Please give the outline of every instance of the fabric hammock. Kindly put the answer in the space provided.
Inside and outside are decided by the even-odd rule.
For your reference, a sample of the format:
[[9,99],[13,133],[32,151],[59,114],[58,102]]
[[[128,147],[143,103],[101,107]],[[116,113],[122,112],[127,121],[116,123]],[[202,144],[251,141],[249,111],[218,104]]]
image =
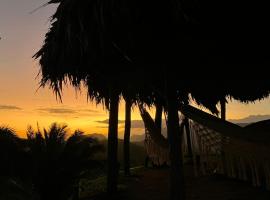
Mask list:
[[[256,129],[256,124],[244,128],[229,122],[220,119],[190,106],[184,105],[179,109],[183,114],[191,120],[190,126],[191,134],[192,148],[194,155],[194,168],[197,175],[202,174],[204,175],[212,173],[216,173],[223,174],[231,178],[248,181],[248,180],[252,182],[253,186],[264,186],[270,191],[270,148],[269,144],[270,138],[270,133],[265,132],[262,128]],[[261,124],[260,127],[264,127]]]
[[168,140],[159,132],[155,125],[154,121],[150,115],[143,106],[139,106],[141,116],[143,120],[145,127],[145,145],[146,153],[149,158],[154,165],[159,166],[166,164],[170,164],[169,159]]
[[[214,116],[199,110],[189,105],[181,105],[180,110],[183,115],[189,119],[190,137],[192,150],[195,175],[206,175],[216,173],[225,175],[231,178],[248,181],[251,181],[254,186],[264,186],[270,191],[270,132],[265,131],[265,124],[269,125],[270,121],[261,122],[243,128],[235,124],[220,119]],[[146,128],[146,138],[145,145],[147,153],[152,161],[158,164],[164,162],[169,163],[169,159],[168,142],[166,138],[156,131],[154,121],[146,110],[141,110],[141,114]],[[184,154],[187,153],[188,144],[185,131],[183,137],[183,150]]]
[[[145,145],[146,153],[154,165],[159,166],[166,164],[166,165],[170,165],[169,152],[169,144],[167,138],[164,137],[158,129],[157,129],[154,121],[150,115],[143,106],[139,106],[141,116],[143,120],[145,127]],[[183,150],[185,156],[189,153],[188,149],[187,140],[187,136],[184,128],[184,133],[183,143],[184,141]],[[181,121],[183,120],[182,118]]]

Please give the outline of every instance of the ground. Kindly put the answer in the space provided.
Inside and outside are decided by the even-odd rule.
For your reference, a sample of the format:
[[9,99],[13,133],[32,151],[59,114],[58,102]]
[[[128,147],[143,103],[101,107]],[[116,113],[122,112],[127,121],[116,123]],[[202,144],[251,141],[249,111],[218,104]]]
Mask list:
[[[187,200],[270,200],[270,193],[261,188],[256,188],[252,187],[250,183],[229,179],[223,177],[213,176],[201,177],[195,178],[192,174],[192,169],[186,168],[186,182]],[[168,169],[143,169],[139,171],[138,170],[137,175],[129,178],[125,178],[123,182],[125,182],[127,187],[120,189],[119,194],[116,199],[123,200],[127,199],[130,200],[141,200],[145,199],[158,200],[165,200],[169,199],[169,188]],[[111,198],[106,198],[102,195],[95,199],[113,199]]]

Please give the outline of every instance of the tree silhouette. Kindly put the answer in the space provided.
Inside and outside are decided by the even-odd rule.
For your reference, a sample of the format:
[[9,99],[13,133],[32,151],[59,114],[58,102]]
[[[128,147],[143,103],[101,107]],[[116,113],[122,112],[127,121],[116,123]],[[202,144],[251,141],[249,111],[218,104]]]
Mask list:
[[35,131],[30,127],[27,134],[27,141],[29,148],[29,152],[31,160],[31,164],[29,166],[29,173],[31,173],[32,181],[34,192],[38,194],[41,200],[57,199],[64,200],[78,198],[79,182],[81,178],[85,176],[88,171],[102,165],[92,158],[95,154],[103,149],[103,146],[98,143],[95,139],[85,135],[80,131],[75,131],[71,136],[67,137],[67,126],[62,126],[55,123],[51,125],[49,129],[44,129],[44,131]]

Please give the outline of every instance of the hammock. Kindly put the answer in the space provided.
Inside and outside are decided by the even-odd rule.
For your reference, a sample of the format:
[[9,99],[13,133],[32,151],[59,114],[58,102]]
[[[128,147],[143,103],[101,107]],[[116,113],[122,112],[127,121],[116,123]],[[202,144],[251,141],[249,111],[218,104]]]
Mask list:
[[[150,115],[143,106],[139,106],[141,116],[143,120],[145,127],[145,145],[146,153],[151,161],[156,166],[170,165],[169,152],[169,144],[167,138],[164,137],[158,129],[157,129],[154,121]],[[186,134],[184,134],[183,143],[184,143],[183,148],[184,155],[186,155],[190,152],[188,150],[187,139]]]
[[168,141],[158,130],[155,125],[154,121],[148,112],[141,106],[139,106],[140,112],[145,125],[145,147],[147,156],[148,156],[152,163],[156,166],[161,166],[166,164],[169,165],[169,158]]
[[[191,144],[193,156],[194,169],[195,175],[206,175],[216,173],[225,175],[228,177],[240,180],[251,181],[254,186],[264,186],[270,191],[270,133],[267,132],[264,125],[266,124],[270,125],[270,121],[259,122],[258,125],[254,124],[243,128],[235,124],[220,119],[214,116],[199,110],[189,105],[181,105],[180,110],[183,115],[189,119]],[[169,164],[168,148],[165,146],[162,147],[159,145],[161,140],[157,133],[155,133],[154,122],[149,114],[148,115],[144,113],[142,117],[146,127],[147,133],[146,132],[147,138],[146,146],[150,144],[151,148],[146,147],[148,153],[157,160],[160,154]],[[187,146],[186,133],[183,133],[183,153],[187,152]],[[166,152],[166,156],[164,158],[164,152]]]
[[192,148],[194,155],[194,166],[196,174],[203,173],[201,174],[218,173],[223,174],[231,178],[248,181],[248,180],[252,182],[253,186],[264,186],[270,191],[270,149],[269,145],[270,141],[270,133],[268,133],[261,128],[256,129],[256,125],[244,128],[229,122],[220,119],[197,109],[191,106],[182,105],[179,110],[191,120],[190,126],[192,142]]

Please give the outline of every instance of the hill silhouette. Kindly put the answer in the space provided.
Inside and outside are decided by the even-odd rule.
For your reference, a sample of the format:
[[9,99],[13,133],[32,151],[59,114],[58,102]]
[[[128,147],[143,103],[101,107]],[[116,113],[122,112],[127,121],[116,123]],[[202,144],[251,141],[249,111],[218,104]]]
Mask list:
[[103,141],[107,139],[105,135],[98,133],[91,133],[93,134],[89,134],[89,136],[98,140],[99,141]]

